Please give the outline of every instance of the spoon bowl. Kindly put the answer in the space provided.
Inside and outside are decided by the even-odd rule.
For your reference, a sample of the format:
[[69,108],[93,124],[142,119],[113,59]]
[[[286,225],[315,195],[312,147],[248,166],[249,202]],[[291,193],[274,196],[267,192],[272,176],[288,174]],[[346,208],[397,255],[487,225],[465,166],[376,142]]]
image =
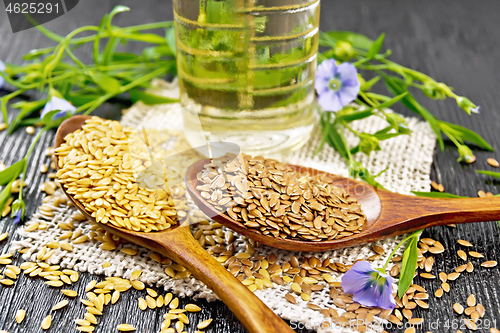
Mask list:
[[[72,203],[91,221],[98,224],[104,229],[126,240],[167,256],[186,268],[198,279],[203,282],[228,306],[249,332],[254,333],[273,333],[277,332],[292,333],[295,332],[245,286],[241,283],[218,262],[201,247],[193,237],[187,224],[182,225],[158,232],[143,233],[115,227],[109,224],[98,223],[86,210],[83,205],[65,190],[64,186],[62,186],[63,191]],[[65,136],[81,128],[90,116],[74,116],[61,124],[58,129],[55,142],[55,148],[59,148],[64,141]],[[59,168],[57,155],[54,154],[55,165]]]
[[355,197],[367,219],[365,226],[359,233],[344,238],[320,241],[307,241],[289,238],[284,239],[275,237],[271,235],[265,235],[234,220],[223,214],[201,196],[196,187],[199,185],[197,175],[211,159],[207,159],[195,163],[187,169],[186,178],[187,190],[199,208],[207,215],[216,221],[227,227],[266,245],[292,251],[315,252],[355,246],[429,227],[448,224],[490,221],[500,219],[500,198],[476,198],[442,199],[418,197],[398,194],[382,189],[374,187],[364,182],[297,165],[289,165],[299,173],[308,173],[312,175],[324,174],[331,178],[333,185],[342,188],[351,196]]

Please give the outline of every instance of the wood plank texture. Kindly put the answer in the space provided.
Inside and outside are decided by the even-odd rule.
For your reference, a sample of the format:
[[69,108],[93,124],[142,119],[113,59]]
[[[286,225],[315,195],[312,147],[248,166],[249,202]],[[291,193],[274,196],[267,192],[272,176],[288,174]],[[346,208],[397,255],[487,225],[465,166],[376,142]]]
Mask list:
[[[479,3],[465,0],[416,1],[386,0],[352,0],[348,1],[322,0],[321,30],[348,30],[361,32],[375,39],[382,32],[386,32],[386,47],[393,50],[392,60],[423,72],[454,87],[457,93],[465,95],[482,107],[480,116],[469,117],[451,101],[429,101],[422,98],[423,104],[442,119],[466,126],[480,133],[496,148],[500,149],[499,125],[500,121],[498,86],[500,70],[496,63],[500,57],[500,22],[497,17],[500,10],[500,1],[484,0]],[[471,260],[476,268],[474,272],[451,283],[453,289],[441,299],[429,299],[430,310],[415,310],[413,316],[425,318],[425,323],[422,332],[457,332],[444,327],[444,321],[458,319],[451,307],[456,301],[465,304],[466,297],[473,292],[486,309],[486,318],[496,319],[496,327],[500,329],[500,268],[480,269],[478,260]],[[0,287],[0,328],[10,332],[42,332],[40,324],[53,305],[64,298],[60,291],[45,287],[40,279],[34,280],[21,276],[13,287]],[[46,27],[63,35],[82,25],[97,24],[101,17],[119,3],[133,8],[131,12],[118,15],[115,19],[116,24],[136,24],[172,19],[171,1],[149,0],[134,1],[130,0],[87,0],[81,2],[68,14],[47,24]],[[448,143],[444,152],[436,150],[432,178],[445,186],[447,192],[474,197],[479,189],[500,194],[500,182],[474,172],[479,169],[493,169],[486,164],[486,158],[493,157],[500,161],[500,152],[476,151],[477,162],[471,165],[456,163],[457,151]],[[440,271],[450,272],[463,262],[454,254],[460,247],[456,241],[463,238],[474,244],[474,250],[484,254],[487,260],[500,260],[500,230],[495,222],[459,225],[455,228],[437,227],[425,231],[423,237],[431,237],[442,242],[447,251],[436,256],[435,275]],[[107,307],[105,316],[101,318],[95,332],[114,332],[117,324],[128,323],[138,328],[136,332],[149,333],[159,331],[164,310],[140,311],[135,302],[144,294],[133,290],[123,294],[117,306]],[[34,29],[12,34],[5,11],[0,5],[0,60],[11,62],[21,62],[21,55],[32,49],[51,44]],[[221,302],[209,303],[202,300],[183,299],[181,303],[195,303],[202,307],[202,312],[188,317],[195,323],[213,317],[215,322],[207,332],[241,333],[246,330]],[[41,201],[40,185],[46,176],[40,177],[38,169],[41,164],[49,162],[43,150],[52,144],[55,132],[44,134],[30,161],[25,197],[28,204],[26,215],[30,216]],[[3,130],[0,134],[0,160],[9,165],[24,156],[33,137],[20,130],[9,138]],[[49,332],[75,331],[73,319],[83,317],[84,307],[76,300],[72,300],[67,308],[57,311],[53,317],[53,325]],[[16,228],[9,218],[0,220],[0,233],[10,231],[9,239],[0,243],[0,253],[5,252]],[[122,105],[105,104],[98,112],[102,116],[118,119]],[[432,293],[439,287],[439,282],[418,277],[414,280]],[[88,281],[102,278],[88,274],[81,274],[81,281],[76,286],[80,294]],[[26,320],[19,326],[14,320],[15,312],[20,308],[27,310]],[[413,115],[399,105],[394,109],[406,115]],[[440,329],[433,329],[430,325],[439,319],[441,324]],[[195,325],[189,325],[188,332],[195,331]],[[389,332],[403,332],[392,328]],[[11,109],[9,117],[15,116]],[[490,331],[482,328],[480,332]]]

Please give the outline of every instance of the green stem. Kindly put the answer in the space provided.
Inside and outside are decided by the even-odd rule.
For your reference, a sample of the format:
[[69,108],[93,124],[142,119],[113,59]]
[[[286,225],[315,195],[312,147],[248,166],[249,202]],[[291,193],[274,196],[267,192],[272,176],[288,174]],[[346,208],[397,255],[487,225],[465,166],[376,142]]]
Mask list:
[[[340,127],[338,132],[341,139],[343,143],[348,157],[349,165],[353,162],[353,160],[351,152],[349,148],[343,131]],[[346,123],[344,122],[340,122],[340,125],[346,126]],[[334,124],[337,123],[336,121]],[[351,129],[350,129],[351,131],[353,130]]]
[[359,94],[371,107],[375,107],[379,104],[375,102],[368,97],[368,95],[361,91],[360,90]]
[[23,197],[23,184],[26,176],[26,172],[30,156],[33,150],[40,138],[42,134],[46,131],[52,127],[44,127],[37,135],[34,140],[31,144],[24,158],[26,160],[25,161],[22,173],[22,178],[20,183],[19,198],[21,201]]
[[359,136],[362,134],[356,131],[345,122],[344,121],[340,123],[345,127],[351,132],[357,136]]
[[2,97],[1,100],[1,110],[3,118],[4,123],[8,126],[9,125],[8,122],[7,105],[10,100],[11,99],[25,92],[25,90],[18,90]]
[[398,249],[404,244],[411,239],[411,238],[416,237],[423,232],[423,228],[422,230],[419,230],[413,233],[402,241],[396,247],[391,253],[388,258],[385,264],[382,269],[385,271],[387,268],[387,267],[391,261]]

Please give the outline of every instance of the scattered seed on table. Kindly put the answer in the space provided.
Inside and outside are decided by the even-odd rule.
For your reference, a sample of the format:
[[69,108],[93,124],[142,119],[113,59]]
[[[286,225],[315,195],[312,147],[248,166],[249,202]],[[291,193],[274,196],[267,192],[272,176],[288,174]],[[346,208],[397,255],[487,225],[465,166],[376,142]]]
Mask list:
[[457,272],[461,273],[466,270],[467,266],[466,264],[459,266],[454,270]]
[[434,259],[433,257],[428,257],[425,261],[424,263],[424,267],[426,272],[431,272],[434,264]]
[[465,309],[464,312],[465,315],[469,316],[474,312],[476,312],[475,309],[476,311],[475,307],[469,307]]
[[43,319],[41,324],[41,328],[44,330],[48,330],[50,328],[52,320],[52,316],[50,315],[49,315]]
[[121,324],[117,326],[117,330],[122,331],[128,332],[129,331],[135,331],[136,329],[136,328],[128,324]]
[[435,297],[439,298],[443,296],[443,289],[440,288],[436,290],[434,294]]
[[487,161],[488,164],[493,167],[497,167],[496,168],[500,166],[500,164],[496,159],[492,158],[488,158]]
[[17,323],[20,324],[22,323],[24,319],[26,314],[25,310],[20,309],[20,310],[17,311],[15,317]]
[[146,288],[146,292],[147,292],[149,296],[153,297],[157,297],[158,296],[157,292],[150,288]]
[[465,251],[461,250],[458,250],[457,253],[460,258],[465,261],[467,260],[467,253],[466,255]]
[[0,279],[0,284],[2,284],[8,286],[12,286],[14,283],[15,282],[9,279],[7,279],[3,278],[5,279]]
[[66,300],[64,300],[60,302],[55,305],[52,309],[52,311],[54,311],[62,308],[66,306],[69,302]]
[[197,327],[199,329],[204,329],[208,327],[211,323],[213,320],[214,319],[210,319],[203,321],[198,324]]
[[419,275],[423,278],[428,279],[434,279],[437,277],[433,275],[428,273],[422,273]]
[[468,261],[466,270],[468,273],[472,273],[474,269],[474,267],[472,263],[470,261],[469,263]]
[[470,251],[469,254],[469,256],[476,258],[485,258],[483,257],[485,256],[480,253],[474,251]]
[[483,305],[481,304],[477,304],[476,306],[476,310],[479,314],[481,318],[484,317],[485,313],[485,309]]
[[413,316],[412,311],[408,309],[403,309],[402,312],[403,316],[407,319],[410,320]]
[[457,278],[462,274],[457,272],[453,272],[448,275],[448,280],[453,281],[457,279]]
[[449,276],[445,273],[444,272],[440,272],[439,275],[439,279],[440,277],[441,282],[443,282],[443,283],[447,281],[448,277]]
[[429,252],[433,254],[440,254],[444,252],[444,248],[440,247],[436,247],[434,246],[429,248]]
[[471,247],[473,246],[470,242],[463,240],[460,239],[457,241],[458,243],[459,244],[466,247]]
[[477,192],[478,197],[483,198],[485,198],[487,196],[485,192],[486,191],[480,190]]
[[4,240],[8,237],[8,232],[7,232],[0,234],[0,242]]
[[172,309],[177,309],[179,304],[179,300],[180,299],[176,298],[174,299],[170,302],[169,307]]
[[489,268],[497,266],[497,261],[486,261],[481,264],[482,267],[486,267]]
[[454,311],[458,314],[463,314],[464,310],[463,306],[458,303],[455,303],[453,306]]
[[197,312],[201,311],[201,308],[195,304],[188,304],[185,306],[185,310],[187,310],[189,312]]
[[29,126],[25,128],[26,133],[30,134],[28,135],[33,135],[35,132],[35,128],[33,126]]
[[450,291],[450,287],[448,283],[446,282],[444,283],[442,283],[441,287],[444,291],[448,293]]
[[88,321],[92,324],[97,325],[97,320],[94,314],[87,312],[84,316],[87,321]]
[[476,304],[476,299],[474,295],[472,293],[467,299],[467,305],[470,307],[474,307]]

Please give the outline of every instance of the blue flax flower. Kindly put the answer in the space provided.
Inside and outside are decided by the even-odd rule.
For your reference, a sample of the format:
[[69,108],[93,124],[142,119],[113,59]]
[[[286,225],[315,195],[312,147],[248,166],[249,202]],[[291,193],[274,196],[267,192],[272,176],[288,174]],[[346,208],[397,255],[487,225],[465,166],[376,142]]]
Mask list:
[[[3,72],[4,71],[6,67],[4,63],[0,60],[0,72]],[[5,82],[5,81],[3,77],[1,75],[0,77],[0,87],[1,89]]]
[[371,267],[369,263],[365,261],[358,261],[352,268],[346,272],[342,278],[341,283],[344,292],[350,294],[354,294],[353,300],[367,307],[373,307],[377,306],[384,309],[394,309],[396,306],[395,300],[392,294],[392,290],[393,278]]
[[19,211],[15,214],[14,219],[14,223],[17,224],[21,222],[22,216],[22,210],[17,210]]
[[65,117],[69,113],[73,115],[74,115],[76,111],[76,107],[74,106],[69,102],[64,99],[59,98],[55,96],[54,96],[49,100],[51,101],[47,102],[41,114],[41,120],[49,111],[59,110],[60,112],[53,116],[52,120],[55,120],[59,118]]
[[14,223],[19,223],[24,219],[25,209],[25,204],[23,200],[21,199],[16,199],[12,204],[12,213],[11,217],[14,218]]
[[325,111],[340,111],[343,107],[356,99],[361,85],[357,75],[357,70],[355,66],[349,63],[337,64],[335,59],[330,59],[324,61],[318,66],[315,79],[315,88],[318,94],[318,102]]

